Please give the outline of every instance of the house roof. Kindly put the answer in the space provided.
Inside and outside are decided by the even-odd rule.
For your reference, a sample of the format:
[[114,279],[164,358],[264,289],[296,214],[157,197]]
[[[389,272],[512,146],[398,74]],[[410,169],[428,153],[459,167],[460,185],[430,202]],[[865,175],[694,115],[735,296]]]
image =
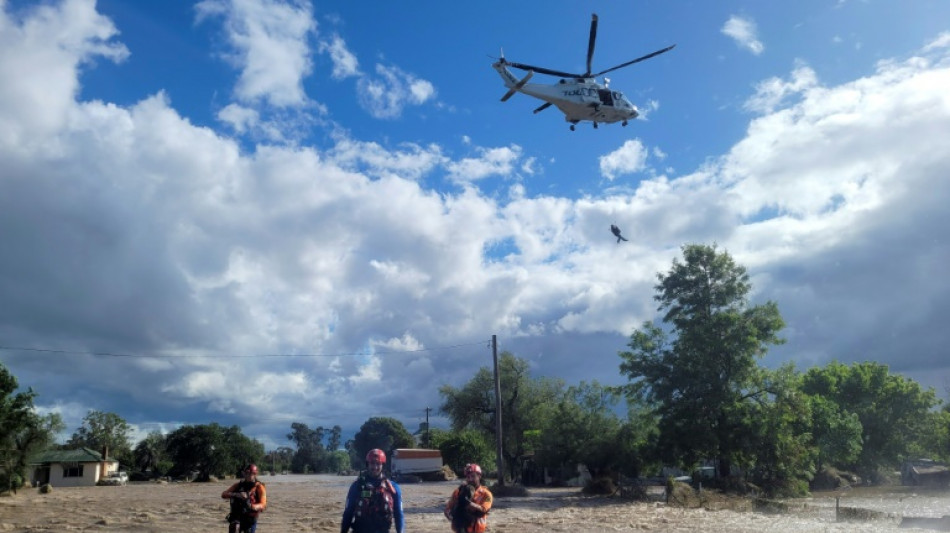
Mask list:
[[[42,452],[31,458],[30,464],[61,463],[65,463],[70,462],[74,463],[103,462],[102,455],[98,452],[89,448],[83,447],[82,448],[65,450],[50,450]],[[117,462],[113,459],[108,459],[107,462]]]

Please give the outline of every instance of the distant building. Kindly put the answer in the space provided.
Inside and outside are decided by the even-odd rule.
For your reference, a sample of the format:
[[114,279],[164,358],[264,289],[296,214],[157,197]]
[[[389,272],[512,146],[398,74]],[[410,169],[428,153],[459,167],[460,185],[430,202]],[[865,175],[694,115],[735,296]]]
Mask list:
[[36,486],[48,483],[55,487],[95,486],[100,480],[113,473],[118,473],[119,463],[116,459],[110,459],[92,449],[84,447],[70,450],[52,450],[40,453],[32,458],[30,462],[32,469],[31,483]]
[[415,475],[427,473],[440,472],[443,466],[443,459],[440,450],[436,449],[415,449],[401,448],[393,451],[391,462],[391,470],[394,475],[405,474]]

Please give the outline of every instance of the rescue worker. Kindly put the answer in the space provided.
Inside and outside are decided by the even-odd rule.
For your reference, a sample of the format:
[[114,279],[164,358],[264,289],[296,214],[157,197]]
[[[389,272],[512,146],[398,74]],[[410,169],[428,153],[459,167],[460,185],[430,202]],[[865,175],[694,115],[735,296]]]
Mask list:
[[381,449],[372,449],[366,455],[366,469],[350,487],[346,499],[340,533],[348,533],[352,527],[353,533],[389,533],[394,526],[396,533],[405,533],[404,517],[400,487],[384,475],[383,468],[386,462],[386,455]]
[[487,526],[487,516],[492,506],[493,496],[487,487],[481,484],[482,470],[480,466],[474,463],[465,465],[464,472],[466,482],[455,490],[445,506],[444,514],[451,522],[452,531],[456,533],[483,533]]
[[229,533],[255,533],[259,514],[266,509],[267,502],[265,485],[257,479],[258,469],[256,465],[250,464],[243,470],[244,478],[231,486],[221,494],[221,498],[230,500],[230,511],[226,519],[229,524]]

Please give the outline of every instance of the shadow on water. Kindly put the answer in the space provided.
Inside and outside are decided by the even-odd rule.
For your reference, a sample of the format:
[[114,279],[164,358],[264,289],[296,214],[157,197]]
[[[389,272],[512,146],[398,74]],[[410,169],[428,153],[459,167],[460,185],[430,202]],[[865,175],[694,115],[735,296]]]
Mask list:
[[939,531],[950,531],[950,516],[944,516],[939,518],[923,517],[903,517],[900,523],[900,528],[905,528],[928,529]]
[[950,490],[943,488],[935,488],[904,486],[881,486],[879,487],[857,487],[832,492],[814,493],[810,499],[815,506],[832,507],[835,511],[835,517],[838,522],[883,521],[892,521],[904,529],[926,529],[940,531],[950,531],[950,516],[944,515],[950,504]]

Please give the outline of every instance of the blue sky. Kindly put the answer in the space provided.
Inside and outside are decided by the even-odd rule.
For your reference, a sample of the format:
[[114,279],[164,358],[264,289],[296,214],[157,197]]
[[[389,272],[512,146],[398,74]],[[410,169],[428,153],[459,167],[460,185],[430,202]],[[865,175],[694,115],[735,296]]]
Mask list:
[[[414,430],[439,400],[440,384],[462,385],[491,360],[488,339],[530,361],[535,375],[619,383],[617,356],[635,327],[656,317],[652,285],[686,243],[717,243],[750,270],[756,303],[774,299],[786,320],[788,343],[768,353],[764,366],[876,360],[946,395],[947,240],[950,157],[950,3],[936,1],[668,2],[413,2],[314,2],[302,0],[206,0],[201,2],[47,1],[0,0],[0,302],[0,361],[37,393],[40,410],[61,412],[72,432],[89,409],[118,412],[142,434],[190,423],[235,423],[270,448],[283,444],[291,421],[356,430],[369,416],[394,416]],[[502,104],[505,87],[490,65],[502,47],[507,59],[559,70],[583,70],[592,11],[600,16],[593,69],[602,70],[676,43],[673,51],[608,75],[645,115],[628,126],[580,124],[574,133],[555,108],[532,115],[539,102],[519,94]],[[608,230],[617,223],[631,241],[617,245]]]

